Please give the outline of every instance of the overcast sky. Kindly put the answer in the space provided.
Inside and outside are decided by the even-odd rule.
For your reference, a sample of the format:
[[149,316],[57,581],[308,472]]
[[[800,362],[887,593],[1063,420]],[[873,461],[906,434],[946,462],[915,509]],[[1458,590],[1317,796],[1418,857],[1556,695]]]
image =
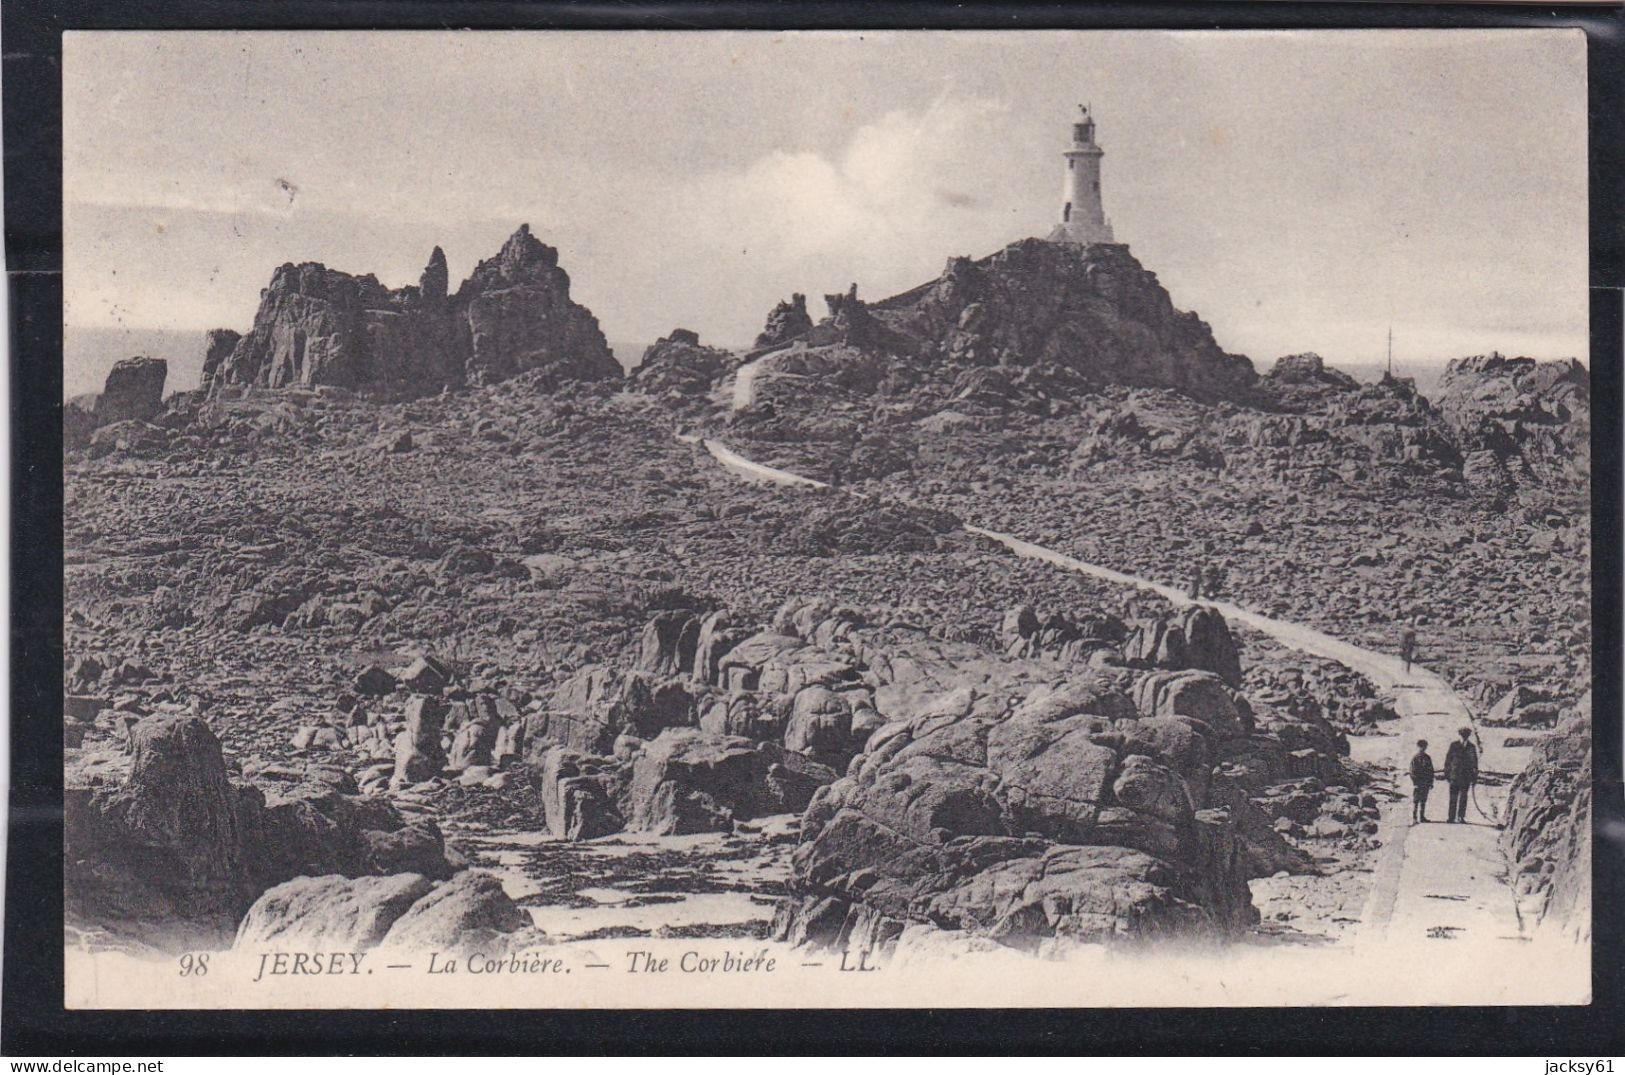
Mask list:
[[66,318],[69,328],[247,329],[275,265],[310,260],[398,285],[415,282],[434,244],[444,246],[454,286],[522,221],[552,246],[611,341],[642,344],[681,325],[718,344],[748,344],[774,302],[796,290],[820,298],[854,281],[873,300],[935,277],[951,254],[982,255],[1050,228],[1059,210],[1063,150],[1077,102],[1092,101],[1104,150],[1103,198],[1117,235],[1168,287],[1177,306],[1202,314],[1223,346],[1266,366],[1281,354],[1311,350],[1345,363],[1380,361],[1390,323],[1401,363],[1424,363],[1493,349],[1540,357],[1587,356],[1584,39],[1578,31],[1313,32],[1309,33],[431,33],[73,33],[64,42]]

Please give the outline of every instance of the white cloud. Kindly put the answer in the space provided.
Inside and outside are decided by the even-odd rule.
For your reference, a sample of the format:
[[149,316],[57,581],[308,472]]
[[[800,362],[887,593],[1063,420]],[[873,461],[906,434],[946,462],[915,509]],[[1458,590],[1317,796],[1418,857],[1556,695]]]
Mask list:
[[731,246],[773,248],[792,258],[839,254],[857,264],[883,260],[901,248],[958,249],[952,239],[964,230],[968,216],[994,201],[1002,180],[997,167],[988,168],[982,148],[996,142],[992,133],[1005,107],[987,100],[943,98],[922,111],[894,111],[856,130],[840,151],[830,158],[813,152],[774,152],[738,170],[705,175],[675,192],[679,208],[673,217],[695,223],[699,234],[724,236]]

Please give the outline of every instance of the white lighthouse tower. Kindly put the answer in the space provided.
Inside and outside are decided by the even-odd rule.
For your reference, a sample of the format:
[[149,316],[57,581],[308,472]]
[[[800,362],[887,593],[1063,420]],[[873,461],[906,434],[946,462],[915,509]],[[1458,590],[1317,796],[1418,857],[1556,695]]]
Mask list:
[[1101,164],[1104,152],[1095,141],[1095,124],[1087,105],[1079,105],[1081,116],[1072,126],[1072,144],[1064,153],[1066,164],[1060,220],[1048,237],[1051,242],[1069,242],[1083,244],[1114,242],[1110,224],[1104,214],[1100,186]]

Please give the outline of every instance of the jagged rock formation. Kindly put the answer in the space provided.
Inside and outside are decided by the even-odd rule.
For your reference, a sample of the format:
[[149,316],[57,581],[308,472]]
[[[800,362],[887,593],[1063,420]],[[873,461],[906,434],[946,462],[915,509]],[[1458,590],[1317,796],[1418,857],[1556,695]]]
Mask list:
[[547,370],[549,377],[588,380],[619,379],[621,372],[591,312],[571,300],[569,275],[559,266],[557,250],[537,240],[523,224],[495,257],[482,261],[451,301],[458,353],[471,384],[491,383],[534,369]]
[[1484,486],[1535,485],[1557,481],[1589,481],[1589,372],[1575,359],[1541,363],[1529,358],[1507,358],[1498,353],[1453,360],[1440,378],[1435,404],[1455,435],[1465,456],[1464,471],[1469,481]]
[[[1207,401],[1244,398],[1257,378],[1247,359],[1223,352],[1198,316],[1176,310],[1154,274],[1144,269],[1125,246],[1056,244],[1034,239],[1017,242],[984,259],[952,258],[939,279],[881,302],[863,303],[855,290],[825,297],[831,310],[827,319],[791,338],[796,346],[769,354],[764,385],[776,370],[800,379],[811,375],[852,390],[955,398],[985,390],[990,381],[955,382],[962,374],[998,370],[996,394],[1049,397],[1112,384],[1170,388]],[[786,343],[788,316],[774,310],[774,343]]]
[[768,349],[786,344],[802,336],[814,326],[806,307],[806,298],[804,294],[794,292],[790,300],[779,302],[768,315],[763,331],[757,337],[754,344],[755,349]]
[[388,802],[346,794],[336,783],[304,782],[269,796],[259,787],[230,776],[217,739],[203,720],[189,716],[155,716],[129,724],[129,758],[104,743],[95,752],[69,752],[65,789],[65,858],[70,917],[92,922],[100,928],[159,946],[177,937],[232,933],[245,909],[268,887],[300,875],[337,873],[352,876],[413,871],[443,878],[452,872],[438,828],[430,821],[407,823]]
[[1590,938],[1592,841],[1592,762],[1591,697],[1589,693],[1564,714],[1552,735],[1539,741],[1525,769],[1512,782],[1505,810],[1502,846],[1509,860],[1521,916],[1538,926],[1559,930],[1562,935],[1586,944]]
[[699,396],[708,393],[725,374],[737,366],[739,360],[732,352],[702,345],[697,334],[687,329],[678,328],[646,349],[640,363],[628,376],[628,387],[632,390],[652,395],[675,397]]
[[557,250],[538,241],[523,224],[495,257],[483,261],[450,298],[445,254],[436,246],[417,285],[391,290],[371,275],[355,276],[314,263],[278,267],[262,297],[253,328],[220,357],[230,337],[222,329],[210,335],[203,387],[213,392],[230,385],[329,385],[403,398],[433,393],[447,387],[495,382],[538,369],[543,382],[616,379],[621,375],[592,313],[569,298],[569,277],[558,265]]

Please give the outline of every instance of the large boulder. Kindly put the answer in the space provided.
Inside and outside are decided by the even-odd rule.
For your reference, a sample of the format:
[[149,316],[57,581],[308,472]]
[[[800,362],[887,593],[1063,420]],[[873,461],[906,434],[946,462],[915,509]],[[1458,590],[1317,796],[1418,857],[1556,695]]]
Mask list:
[[167,362],[163,359],[147,357],[133,357],[118,362],[109,373],[103,390],[96,402],[95,411],[98,422],[104,425],[122,421],[149,421],[161,410],[164,384],[167,374]]
[[625,825],[619,804],[629,775],[624,764],[612,758],[598,757],[560,746],[547,749],[536,769],[539,793],[548,830],[556,838],[573,841],[588,840],[622,831]]
[[627,673],[600,666],[586,669],[557,686],[540,711],[526,716],[523,735],[532,760],[540,757],[551,745],[562,744],[590,754],[608,754],[618,736],[627,731],[642,738],[652,738],[665,728],[698,724],[695,700],[684,680],[673,679],[661,682],[642,671]]
[[435,887],[430,879],[412,872],[385,876],[352,878],[336,875],[297,878],[268,889],[247,912],[237,931],[234,948],[255,952],[266,950],[325,950],[361,951],[375,947],[400,917]]
[[715,736],[692,729],[667,730],[643,747],[633,764],[628,796],[630,828],[664,835],[731,830],[734,819],[753,817],[757,779],[761,770],[756,743],[740,738]]
[[1508,690],[1490,709],[1484,718],[1486,724],[1502,726],[1511,725],[1526,727],[1552,727],[1560,717],[1563,707],[1560,702],[1548,693],[1520,683]]
[[163,389],[167,374],[167,362],[162,359],[138,356],[118,361],[107,375],[102,392],[77,396],[65,402],[63,408],[63,444],[69,450],[90,448],[92,457],[104,456],[117,451],[147,453],[163,449],[169,443],[164,431],[151,424],[163,408]]
[[1123,647],[1123,655],[1131,664],[1166,669],[1199,669],[1215,673],[1233,688],[1241,685],[1241,669],[1238,648],[1222,615],[1208,605],[1191,605],[1175,617],[1159,617],[1136,624]]
[[1202,722],[1218,739],[1232,739],[1252,734],[1253,715],[1246,702],[1217,675],[1204,671],[1153,672],[1139,680],[1135,690],[1135,707],[1142,715],[1148,717],[1185,717]]
[[255,790],[233,783],[228,775],[218,740],[201,718],[176,716],[149,718],[130,726],[131,759],[127,778],[119,785],[80,784],[70,761],[65,798],[65,848],[68,898],[93,917],[195,918],[201,921],[237,914],[258,892],[254,881],[260,867],[255,840],[259,834],[263,801]]
[[468,870],[437,886],[414,902],[392,925],[379,944],[398,951],[463,956],[475,953],[497,957],[531,944],[545,943],[545,937],[534,927],[530,915],[507,895],[497,877],[484,871]]

